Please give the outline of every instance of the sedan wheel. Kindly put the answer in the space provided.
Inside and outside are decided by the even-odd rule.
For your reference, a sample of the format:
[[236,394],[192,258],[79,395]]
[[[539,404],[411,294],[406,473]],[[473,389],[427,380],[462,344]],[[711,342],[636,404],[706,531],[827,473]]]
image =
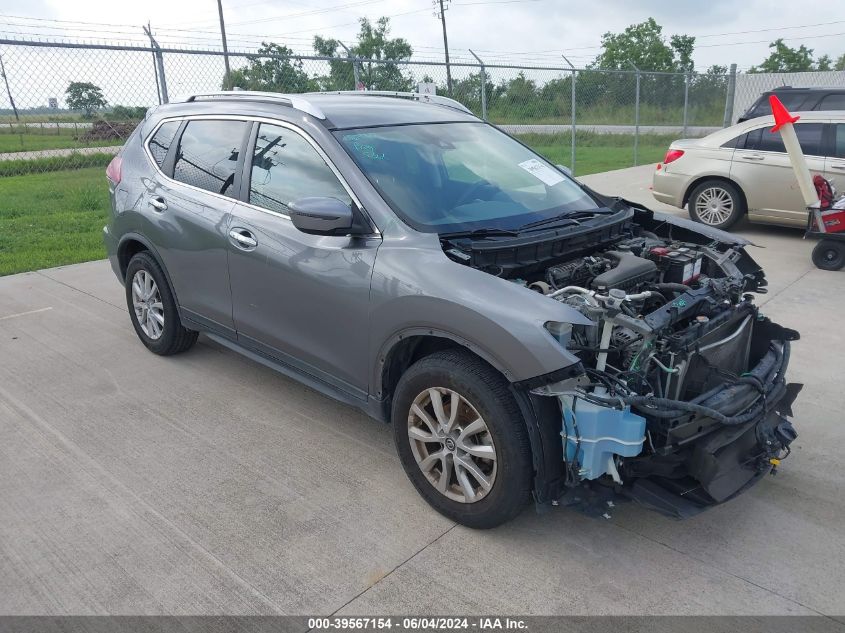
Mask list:
[[719,180],[710,180],[702,183],[693,190],[689,198],[689,212],[692,219],[708,226],[721,229],[727,229],[739,219],[745,211],[743,199],[738,189],[731,183]]
[[697,198],[695,203],[696,213],[703,223],[708,225],[715,226],[723,224],[729,219],[733,212],[734,208],[734,203],[729,193],[724,189],[717,187],[710,187],[702,192]]
[[496,478],[496,450],[489,430],[483,418],[467,399],[455,391],[444,387],[433,387],[422,392],[414,399],[408,418],[408,433],[413,454],[418,466],[429,483],[441,494],[454,501],[462,503],[473,503],[479,501],[491,490]]

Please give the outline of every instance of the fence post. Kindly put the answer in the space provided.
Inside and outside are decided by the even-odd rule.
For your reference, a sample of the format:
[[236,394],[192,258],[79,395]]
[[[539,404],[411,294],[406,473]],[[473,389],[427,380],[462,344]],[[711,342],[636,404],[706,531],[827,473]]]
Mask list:
[[149,26],[143,26],[144,31],[150,39],[151,47],[152,48],[158,74],[158,78],[160,91],[159,98],[160,103],[169,103],[167,87],[163,59],[163,55],[159,46],[153,36]]
[[638,146],[640,110],[640,70],[629,60],[628,62],[634,69],[636,73],[635,104],[635,125],[634,148],[634,166],[638,166]]
[[469,51],[478,62],[480,67],[481,91],[480,95],[481,99],[482,117],[483,121],[487,121],[487,111],[486,88],[486,69],[483,61],[470,49],[468,49]]
[[729,127],[732,123],[735,94],[736,84],[736,75],[737,65],[734,63],[730,65],[730,71],[728,77],[727,91],[723,124],[723,127]]
[[571,162],[570,169],[573,176],[575,175],[576,161],[576,72],[575,68],[565,55],[562,55],[563,58],[570,67],[571,69],[571,155]]
[[346,51],[347,55],[352,61],[353,72],[355,85],[353,87],[354,90],[358,90],[358,86],[360,82],[359,77],[359,72],[357,63],[356,59],[352,54],[349,48],[342,42],[338,40],[338,44]]
[[688,119],[689,91],[691,76],[691,72],[685,73],[684,98],[683,123],[683,136],[687,137]]

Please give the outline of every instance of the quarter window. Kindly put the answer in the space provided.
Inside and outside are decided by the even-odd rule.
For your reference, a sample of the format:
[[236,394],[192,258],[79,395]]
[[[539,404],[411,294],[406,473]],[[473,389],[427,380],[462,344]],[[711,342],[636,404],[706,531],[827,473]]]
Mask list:
[[181,123],[180,121],[168,121],[160,126],[152,138],[149,143],[149,148],[155,162],[161,168],[169,150],[170,146]]
[[742,134],[729,140],[722,144],[721,147],[726,148],[734,148],[741,149],[744,147],[747,134]]
[[260,124],[252,159],[249,198],[250,203],[279,213],[288,214],[290,203],[305,197],[330,197],[338,199],[351,206],[352,200],[330,168],[314,148],[300,135],[286,128],[269,124]]
[[181,137],[174,167],[174,179],[187,184],[215,193],[231,196],[236,195],[233,190],[240,152],[245,138],[247,123],[242,121],[214,120],[195,120],[188,123]]

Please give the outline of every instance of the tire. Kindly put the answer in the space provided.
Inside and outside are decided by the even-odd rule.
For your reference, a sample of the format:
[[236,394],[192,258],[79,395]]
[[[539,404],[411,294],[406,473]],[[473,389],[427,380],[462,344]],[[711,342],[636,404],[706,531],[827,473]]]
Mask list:
[[[145,250],[133,256],[128,265],[125,280],[125,293],[131,322],[141,342],[151,351],[159,355],[166,356],[180,353],[189,350],[195,343],[199,333],[187,329],[182,326],[173,293],[161,268],[155,259]],[[136,311],[136,299],[138,295],[142,306]],[[138,281],[138,294],[133,288],[133,284]],[[149,298],[145,298],[148,292],[152,292]],[[154,316],[159,315],[162,322]]]
[[[403,374],[395,390],[391,415],[398,454],[407,475],[421,496],[436,510],[453,521],[472,528],[485,529],[497,526],[515,517],[524,507],[530,496],[532,481],[532,458],[525,422],[506,380],[494,369],[470,353],[459,350],[446,350],[424,358],[413,365]],[[435,402],[440,393],[442,418],[454,420],[451,432],[436,437],[445,428],[438,423]],[[490,484],[487,489],[473,473],[479,473]],[[421,409],[433,427],[416,412]],[[443,479],[444,467],[448,472],[448,479]],[[423,437],[434,438],[427,443]],[[473,496],[467,493],[468,486]]]
[[816,267],[823,270],[835,271],[839,270],[845,266],[845,243],[827,239],[823,239],[817,243],[812,252],[812,260]]
[[736,186],[722,180],[708,180],[701,183],[694,188],[688,200],[688,209],[690,216],[694,221],[719,229],[727,229],[736,223],[745,213],[745,208],[742,195]]

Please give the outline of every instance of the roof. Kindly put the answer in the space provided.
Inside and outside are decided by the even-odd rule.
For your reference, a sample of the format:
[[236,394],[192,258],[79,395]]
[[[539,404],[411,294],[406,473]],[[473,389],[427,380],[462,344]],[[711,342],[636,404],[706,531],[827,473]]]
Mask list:
[[460,121],[478,121],[476,117],[459,102],[440,96],[432,96],[413,93],[389,92],[352,92],[287,94],[252,91],[222,91],[213,93],[192,95],[185,99],[186,103],[204,103],[223,101],[229,104],[240,101],[254,105],[259,104],[274,107],[283,106],[301,111],[318,119],[329,129],[338,129],[418,123],[434,123]]
[[823,92],[845,92],[845,87],[840,86],[814,87],[804,87],[782,86],[778,86],[767,91],[764,94],[772,92],[790,91]]
[[[709,134],[701,139],[703,146],[719,146],[724,142],[751,130],[761,127],[767,128],[774,126],[774,119],[772,115],[766,115],[755,117]],[[837,111],[809,111],[789,112],[793,115],[798,115],[800,119],[799,123],[819,122],[832,121],[845,123],[845,111],[839,110]]]

